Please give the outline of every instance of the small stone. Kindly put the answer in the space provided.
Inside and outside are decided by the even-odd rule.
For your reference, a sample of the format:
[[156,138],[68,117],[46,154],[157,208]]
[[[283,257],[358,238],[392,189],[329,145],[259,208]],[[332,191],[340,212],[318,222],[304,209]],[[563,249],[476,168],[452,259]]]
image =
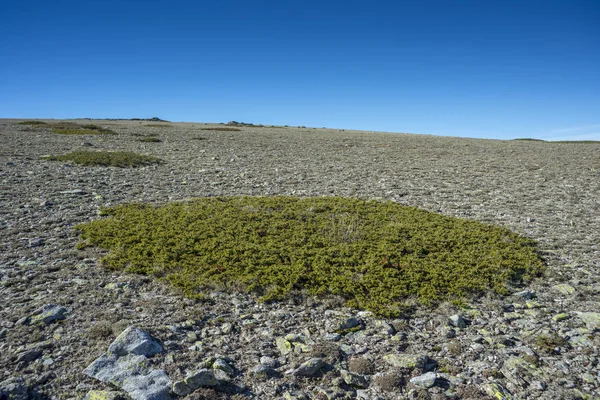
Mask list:
[[449,317],[448,322],[450,326],[453,326],[461,329],[465,329],[467,326],[466,321],[459,315],[453,315]]
[[235,372],[233,368],[224,360],[220,358],[217,358],[212,365],[213,370],[220,370],[224,371],[227,375],[232,376],[236,373]]
[[292,344],[288,341],[286,340],[282,337],[278,337],[275,342],[276,346],[282,355],[286,355],[290,353],[292,350]]
[[29,390],[25,383],[25,379],[18,377],[20,378],[10,378],[4,381],[0,382],[0,399],[19,400],[28,400],[32,397],[29,396]]
[[209,387],[216,386],[218,383],[213,371],[206,369],[201,369],[188,376],[184,381],[194,390],[200,387]]
[[35,238],[29,239],[29,246],[32,247],[36,247],[43,246],[45,243],[44,239],[39,237],[37,237]]
[[428,389],[434,386],[437,378],[437,374],[434,372],[429,372],[422,375],[415,377],[411,379],[410,380],[411,383],[417,386]]
[[288,334],[283,338],[289,342],[294,342],[305,343],[304,337],[302,335],[296,334]]
[[560,313],[555,315],[551,318],[556,322],[559,322],[571,318],[571,316],[569,314],[565,313]]
[[199,341],[197,341],[191,346],[187,348],[191,351],[202,352],[203,350],[203,342]]
[[532,383],[531,381],[530,387],[535,390],[541,391],[545,391],[547,388],[547,383],[543,381],[533,381]]
[[149,335],[145,332],[134,326],[130,326],[119,335],[108,348],[108,353],[120,356],[130,354],[143,355],[149,357],[155,355],[163,350],[161,345]]
[[113,354],[104,354],[91,363],[83,372],[86,375],[106,383],[110,383],[117,386],[121,386],[126,378],[144,374],[147,370],[147,357],[140,355],[128,355],[120,358]]
[[51,304],[47,304],[37,310],[28,318],[29,322],[33,324],[38,323],[43,323],[47,325],[55,321],[64,319],[67,312],[66,308],[57,305]]
[[171,381],[164,370],[153,370],[148,374],[129,377],[123,383],[122,387],[129,395],[133,400],[169,400],[172,398],[169,394],[171,385]]
[[349,318],[344,321],[340,322],[337,328],[338,330],[345,331],[350,330],[356,328],[360,326],[360,321],[353,317]]
[[493,383],[484,385],[484,389],[489,395],[495,399],[500,400],[513,400],[514,398],[510,392],[505,388],[501,385],[497,383]]
[[451,339],[456,337],[456,331],[453,329],[448,329],[445,336],[446,338]]
[[408,354],[389,354],[383,357],[386,362],[395,367],[408,369],[412,369],[414,368],[419,369],[423,369],[428,359],[428,357],[424,355]]
[[279,366],[279,362],[275,359],[271,357],[267,356],[262,356],[260,359],[260,364],[265,366],[269,368],[276,368]]
[[324,361],[320,358],[313,358],[301,364],[297,369],[293,371],[293,374],[297,376],[314,376],[324,365]]
[[367,388],[369,384],[364,377],[360,375],[354,374],[346,370],[341,370],[340,372],[341,376],[346,384],[352,387],[362,389]]
[[529,300],[534,298],[538,296],[536,294],[533,290],[529,289],[525,289],[525,290],[515,293],[514,294],[515,296],[520,297],[526,300]]
[[4,328],[2,329],[0,329],[0,339],[4,339],[2,338],[6,337],[7,333],[8,333],[8,329]]
[[59,192],[62,194],[68,194],[83,195],[87,193],[83,190],[79,189],[75,189],[71,190],[68,190]]
[[575,293],[575,289],[573,286],[566,284],[559,284],[552,287],[552,289],[553,289],[564,295],[571,295]]
[[540,308],[543,306],[538,302],[533,300],[529,300],[527,301],[526,302],[526,306],[527,308],[532,309]]
[[250,369],[250,374],[254,377],[258,378],[259,379],[266,379],[274,375],[275,371],[271,368],[265,365],[259,364]]
[[584,322],[589,329],[596,330],[600,329],[600,313],[596,312],[577,312],[578,317]]
[[329,333],[325,334],[325,339],[328,341],[339,341],[342,337],[340,334],[336,333]]
[[232,376],[224,371],[219,369],[214,369],[213,372],[215,376],[216,379],[221,382],[229,382],[232,380]]
[[30,362],[35,360],[41,356],[42,352],[38,350],[28,350],[19,354],[16,359],[17,363],[30,363]]

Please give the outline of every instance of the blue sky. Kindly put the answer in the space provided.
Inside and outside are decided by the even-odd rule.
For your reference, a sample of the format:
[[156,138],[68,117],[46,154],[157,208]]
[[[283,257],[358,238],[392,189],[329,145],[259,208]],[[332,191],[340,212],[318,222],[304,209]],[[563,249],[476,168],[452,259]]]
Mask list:
[[75,1],[1,0],[0,5],[0,117],[47,118],[103,117],[123,118],[156,116],[174,121],[226,122],[232,120],[256,123],[298,125],[505,139],[524,137],[551,139],[600,139],[600,1],[596,0],[483,0],[471,1],[425,0],[421,1],[353,0],[201,0],[193,1],[117,0],[81,0]]

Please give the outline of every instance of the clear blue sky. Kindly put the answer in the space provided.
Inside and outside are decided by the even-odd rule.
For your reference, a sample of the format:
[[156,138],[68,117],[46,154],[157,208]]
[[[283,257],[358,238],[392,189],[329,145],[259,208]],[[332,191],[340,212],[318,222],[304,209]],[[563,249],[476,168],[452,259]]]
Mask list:
[[195,1],[113,0],[0,0],[0,117],[52,118],[101,117],[123,118],[156,116],[174,121],[245,122],[344,128],[490,138],[600,139],[600,0],[480,0],[474,1],[422,0],[403,1],[381,0],[199,0]]

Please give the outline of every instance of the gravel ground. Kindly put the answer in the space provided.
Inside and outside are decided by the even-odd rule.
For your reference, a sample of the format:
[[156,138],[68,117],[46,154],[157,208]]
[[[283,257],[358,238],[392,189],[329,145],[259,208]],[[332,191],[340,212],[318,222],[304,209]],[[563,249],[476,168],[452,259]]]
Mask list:
[[[0,344],[0,398],[81,398],[116,388],[83,374],[83,370],[104,352],[126,326],[135,325],[162,343],[163,351],[147,360],[153,368],[163,369],[174,384],[202,366],[216,370],[222,360],[233,368],[215,384],[197,390],[185,398],[324,399],[459,399],[600,399],[599,335],[600,312],[600,144],[485,140],[323,129],[241,127],[239,132],[204,130],[218,125],[178,122],[157,128],[144,121],[92,121],[120,135],[56,135],[48,129],[18,125],[18,120],[0,119],[0,123]],[[505,298],[483,297],[460,309],[444,304],[435,310],[419,310],[404,319],[382,320],[367,313],[341,307],[338,298],[313,299],[299,296],[283,303],[262,304],[246,294],[211,293],[212,302],[194,303],[165,285],[145,277],[117,273],[95,266],[101,254],[93,249],[78,251],[73,225],[97,218],[98,207],[134,201],[155,202],[221,195],[351,196],[367,199],[386,199],[444,214],[501,225],[536,240],[549,269],[543,278]],[[84,167],[39,159],[43,155],[82,150],[129,150],[162,158],[164,164],[132,169]],[[50,303],[67,309],[56,321],[39,321],[37,310]],[[322,360],[322,366],[303,377],[301,363],[313,359]],[[156,133],[161,143],[141,143],[139,138]],[[105,398],[120,398],[117,392],[104,392]],[[407,363],[402,357],[421,360]]]

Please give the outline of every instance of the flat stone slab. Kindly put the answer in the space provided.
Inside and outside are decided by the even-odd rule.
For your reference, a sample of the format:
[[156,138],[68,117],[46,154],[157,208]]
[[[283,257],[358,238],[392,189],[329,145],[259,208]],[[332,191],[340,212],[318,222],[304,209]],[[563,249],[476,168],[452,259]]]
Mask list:
[[47,304],[42,307],[34,312],[29,318],[29,323],[34,324],[38,323],[49,324],[55,321],[64,319],[66,314],[68,310],[64,307],[52,304]]
[[123,389],[134,400],[166,400],[171,399],[170,393],[171,381],[164,370],[149,370],[148,357],[162,351],[162,346],[148,334],[135,327],[131,326],[121,333],[109,347],[108,352],[104,354],[91,363],[83,372],[88,376]]

